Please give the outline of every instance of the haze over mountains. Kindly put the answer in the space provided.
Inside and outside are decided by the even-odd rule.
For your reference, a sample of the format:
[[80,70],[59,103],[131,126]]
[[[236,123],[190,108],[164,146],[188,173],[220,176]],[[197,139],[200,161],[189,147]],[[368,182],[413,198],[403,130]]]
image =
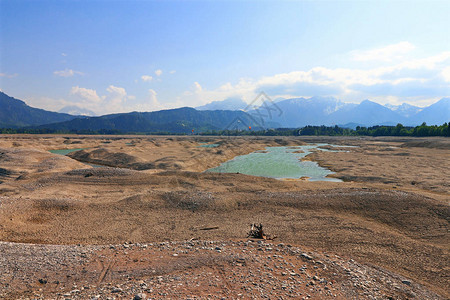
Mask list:
[[56,130],[114,130],[122,132],[151,132],[190,133],[193,128],[198,132],[211,130],[234,129],[245,129],[249,126],[256,130],[263,128],[296,128],[308,125],[323,125],[330,126],[337,125],[346,127],[402,124],[408,126],[415,126],[425,122],[429,125],[439,125],[450,121],[450,98],[444,98],[424,109],[407,104],[396,106],[388,105],[384,106],[366,99],[359,104],[346,103],[332,97],[297,98],[281,100],[277,102],[268,102],[259,108],[245,112],[241,110],[250,106],[239,98],[231,98],[221,101],[215,101],[195,109],[187,107],[153,112],[135,112],[114,114],[97,117],[87,117],[91,112],[81,110],[77,107],[67,107],[64,111],[77,114],[58,113],[30,107],[20,100],[11,97],[0,91],[0,127],[17,128],[21,127],[46,128]]
[[93,111],[73,105],[69,106],[66,106],[62,108],[57,112],[61,113],[65,113],[78,116],[96,116],[96,112],[95,114]]
[[239,98],[230,98],[220,101],[213,101],[205,105],[197,107],[195,107],[195,109],[200,110],[244,110],[248,105],[246,102]]
[[[363,126],[386,125],[395,125],[399,123],[410,126],[415,126],[425,122],[430,125],[440,125],[450,120],[450,98],[444,98],[437,102],[427,107],[423,108],[404,103],[398,106],[390,105],[384,106],[369,100],[364,100],[360,104],[346,103],[335,98],[331,97],[314,97],[310,98],[296,98],[281,100],[267,106],[275,105],[283,113],[279,114],[272,114],[267,118],[273,123],[278,124],[282,127],[296,128],[311,125],[325,125],[329,126],[338,125],[344,125],[352,123]],[[241,104],[235,99],[220,101],[215,101],[199,108],[226,109],[236,104]],[[257,115],[257,111],[247,111],[253,115]],[[260,113],[265,113],[263,108],[259,108]]]

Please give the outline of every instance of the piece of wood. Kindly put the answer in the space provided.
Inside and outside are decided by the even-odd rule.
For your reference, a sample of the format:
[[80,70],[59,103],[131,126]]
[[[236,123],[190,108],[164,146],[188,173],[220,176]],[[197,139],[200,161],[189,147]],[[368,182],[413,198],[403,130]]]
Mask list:
[[219,227],[217,226],[213,227],[207,227],[201,228],[198,230],[210,230],[219,229]]

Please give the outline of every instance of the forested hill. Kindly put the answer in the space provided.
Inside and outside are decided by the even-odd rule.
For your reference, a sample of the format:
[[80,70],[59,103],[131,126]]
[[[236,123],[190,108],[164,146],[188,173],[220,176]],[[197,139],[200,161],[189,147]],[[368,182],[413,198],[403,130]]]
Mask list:
[[0,93],[0,127],[4,127],[17,128],[27,126],[35,126],[45,124],[67,121],[75,118],[75,116],[63,113],[58,113],[31,107],[22,101],[9,96],[1,91]]
[[250,126],[258,130],[258,124],[246,113],[242,111],[230,111],[226,110],[206,111],[200,111],[187,107],[182,108],[152,112],[134,112],[128,113],[107,115],[98,117],[83,117],[64,122],[39,126],[36,129],[47,129],[61,131],[113,131],[120,133],[153,133],[164,132],[178,134],[197,132],[202,132],[210,130],[237,129],[246,129]]

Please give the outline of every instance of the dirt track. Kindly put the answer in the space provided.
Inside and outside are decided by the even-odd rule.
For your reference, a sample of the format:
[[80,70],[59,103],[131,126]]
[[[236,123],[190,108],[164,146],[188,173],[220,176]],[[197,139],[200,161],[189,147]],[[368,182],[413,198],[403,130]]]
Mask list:
[[[378,266],[421,284],[445,297],[449,297],[449,185],[450,153],[446,139],[386,139],[279,138],[133,137],[75,137],[4,136],[0,140],[0,241],[53,244],[121,244],[125,242],[144,243],[192,239],[224,241],[245,239],[250,223],[262,222],[271,234],[278,236],[277,241],[351,258],[361,263]],[[355,148],[345,148],[346,152],[317,152],[307,157],[337,172],[336,176],[347,181],[342,183],[325,182],[285,181],[234,174],[215,174],[197,173],[236,156],[262,149],[266,146],[287,145],[324,141],[336,144],[359,146]],[[89,148],[70,155],[75,158],[104,165],[124,167],[134,169],[92,168],[68,157],[51,154],[45,150],[63,148]],[[218,148],[201,148],[199,142],[220,143]],[[199,230],[203,227],[220,227],[214,230]]]

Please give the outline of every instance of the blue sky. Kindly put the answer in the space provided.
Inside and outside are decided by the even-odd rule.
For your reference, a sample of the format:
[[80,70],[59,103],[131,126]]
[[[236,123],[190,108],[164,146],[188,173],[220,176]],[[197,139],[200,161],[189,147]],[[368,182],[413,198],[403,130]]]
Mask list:
[[149,111],[184,106],[198,106],[211,101],[239,97],[249,102],[262,90],[274,98],[287,97],[333,96],[347,102],[359,102],[367,98],[380,103],[399,104],[403,102],[424,106],[450,94],[450,1],[176,1],[10,1],[0,0],[0,87],[2,91],[33,106],[56,111],[65,106],[74,105],[92,110],[98,114],[132,111]]

